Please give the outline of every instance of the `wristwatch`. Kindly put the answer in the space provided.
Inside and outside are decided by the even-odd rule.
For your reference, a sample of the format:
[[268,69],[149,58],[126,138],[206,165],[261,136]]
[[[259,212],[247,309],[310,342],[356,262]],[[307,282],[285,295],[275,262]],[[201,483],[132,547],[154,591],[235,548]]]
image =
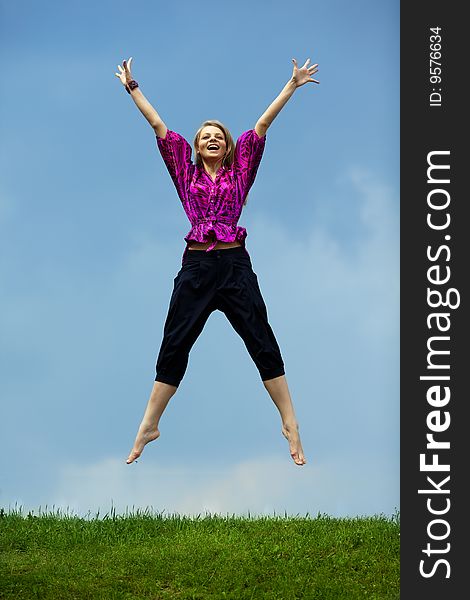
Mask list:
[[132,80],[128,82],[125,87],[128,93],[130,94],[132,90],[139,87],[138,82],[134,80]]

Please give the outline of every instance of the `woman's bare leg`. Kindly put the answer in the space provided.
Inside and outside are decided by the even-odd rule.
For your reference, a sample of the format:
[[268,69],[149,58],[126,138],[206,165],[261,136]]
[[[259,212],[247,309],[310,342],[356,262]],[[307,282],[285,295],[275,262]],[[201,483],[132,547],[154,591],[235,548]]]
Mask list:
[[265,387],[280,413],[282,422],[282,432],[288,441],[292,458],[297,465],[304,465],[306,461],[303,451],[298,430],[298,426],[285,375],[271,379],[263,381]]
[[126,462],[129,464],[135,461],[141,454],[146,444],[158,438],[160,434],[158,428],[159,420],[169,401],[176,391],[177,387],[157,381],[155,381],[149,398],[147,406],[132,449]]

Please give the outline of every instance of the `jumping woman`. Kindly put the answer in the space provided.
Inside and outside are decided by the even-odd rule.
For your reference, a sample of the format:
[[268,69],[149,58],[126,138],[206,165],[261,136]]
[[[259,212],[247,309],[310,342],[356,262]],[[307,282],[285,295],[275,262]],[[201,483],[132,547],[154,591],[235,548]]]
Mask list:
[[245,244],[246,230],[237,224],[249,191],[254,182],[263,153],[268,128],[297,88],[309,82],[320,83],[311,77],[318,71],[317,64],[309,66],[309,58],[300,69],[293,58],[293,74],[280,93],[259,119],[254,128],[241,134],[235,144],[228,129],[217,120],[204,121],[196,133],[194,139],[195,163],[191,160],[192,147],[181,135],[169,129],[144,95],[131,74],[132,57],[118,66],[119,73],[115,73],[156,134],[158,147],[192,227],[185,237],[186,245],[182,260],[182,266],[175,279],[156,367],[156,377],[133,447],[126,461],[129,465],[140,456],[146,444],[157,439],[160,434],[158,427],[161,416],[171,398],[175,393],[186,371],[190,351],[211,313],[216,310],[222,311],[240,336],[257,368],[264,386],[280,413],[283,433],[289,443],[290,454],[297,465],[304,465],[306,461],[300,440],[298,424],[289,391],[280,350],[268,320],[267,311]]

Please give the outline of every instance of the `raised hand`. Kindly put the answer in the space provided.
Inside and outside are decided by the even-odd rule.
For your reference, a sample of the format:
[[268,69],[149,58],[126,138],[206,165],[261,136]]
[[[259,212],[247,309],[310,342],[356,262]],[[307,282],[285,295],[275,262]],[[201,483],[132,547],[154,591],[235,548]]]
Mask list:
[[310,59],[309,57],[303,65],[299,70],[296,59],[293,58],[292,61],[294,65],[293,70],[292,78],[295,82],[297,87],[301,86],[308,82],[313,82],[319,84],[320,82],[312,77],[318,70],[318,64],[308,66]]
[[115,75],[119,78],[123,85],[127,86],[127,83],[133,79],[131,73],[131,67],[132,57],[130,57],[128,61],[123,60],[122,67],[118,64],[119,73],[116,72]]

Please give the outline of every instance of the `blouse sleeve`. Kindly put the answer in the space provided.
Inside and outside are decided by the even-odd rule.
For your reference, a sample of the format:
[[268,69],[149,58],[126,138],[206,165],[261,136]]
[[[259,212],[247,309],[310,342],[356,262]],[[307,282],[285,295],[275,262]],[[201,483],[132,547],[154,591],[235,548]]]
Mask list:
[[266,133],[263,137],[259,137],[253,128],[241,134],[237,140],[234,155],[233,169],[237,174],[242,192],[243,201],[254,182],[257,172],[264,150],[266,139]]
[[167,129],[166,138],[160,138],[157,135],[157,145],[163,159],[176,188],[178,195],[183,202],[185,198],[190,169],[192,165],[191,155],[192,151],[191,147],[184,137],[173,131]]

